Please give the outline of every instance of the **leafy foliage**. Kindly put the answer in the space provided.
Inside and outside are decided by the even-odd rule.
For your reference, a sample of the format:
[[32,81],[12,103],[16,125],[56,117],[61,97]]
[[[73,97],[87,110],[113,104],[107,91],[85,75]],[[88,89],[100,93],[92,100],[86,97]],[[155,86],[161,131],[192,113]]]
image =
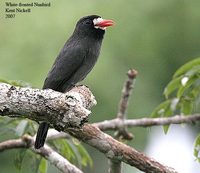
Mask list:
[[[169,83],[166,87],[164,91],[164,93],[166,100],[156,107],[154,111],[151,113],[152,117],[167,117],[172,116],[177,113],[183,115],[187,115],[192,114],[195,110],[194,111],[195,105],[197,108],[199,104],[200,88],[200,58],[197,58],[187,63],[178,69],[173,76],[172,80]],[[200,162],[200,135],[196,138],[195,142],[194,151],[194,155],[199,162]],[[167,133],[169,126],[164,126],[164,132]]]
[[93,164],[92,160],[86,149],[80,144],[77,144],[75,145],[79,154],[81,159],[81,163],[83,166],[87,166],[89,163],[89,166],[92,166]]
[[39,168],[41,164],[40,165],[41,161],[41,157],[39,155],[35,155],[34,153],[29,150],[25,149],[21,149],[16,151],[18,152],[15,154],[14,163],[15,167],[21,172],[19,173],[33,172],[38,173]]
[[200,135],[196,138],[194,146],[194,155],[198,161],[199,163],[200,161]]
[[57,139],[51,142],[54,144],[52,144],[60,154],[64,156],[66,158],[80,167],[85,166],[85,167],[89,165],[90,166],[92,166],[92,160],[86,149],[80,143],[75,142],[72,137],[72,141],[71,139],[65,140],[67,139]]
[[19,149],[16,155],[15,154],[14,163],[15,167],[19,170],[21,170],[22,166],[22,163],[27,150],[25,149]]
[[172,79],[166,87],[164,91],[164,93],[166,100],[159,105],[152,113],[153,118],[154,117],[166,117],[171,116],[175,114],[187,115],[193,113],[194,111],[195,103],[197,103],[199,97],[200,87],[200,58],[197,58],[187,63],[178,69],[175,73]]
[[46,159],[42,158],[41,157],[40,165],[39,163],[38,173],[46,173],[48,169],[48,161]]
[[18,119],[6,117],[0,117],[0,134],[7,134],[9,133],[15,137],[20,137],[24,135],[26,133],[32,135],[36,132],[36,123],[33,122],[33,121],[26,119],[22,119],[16,118]]

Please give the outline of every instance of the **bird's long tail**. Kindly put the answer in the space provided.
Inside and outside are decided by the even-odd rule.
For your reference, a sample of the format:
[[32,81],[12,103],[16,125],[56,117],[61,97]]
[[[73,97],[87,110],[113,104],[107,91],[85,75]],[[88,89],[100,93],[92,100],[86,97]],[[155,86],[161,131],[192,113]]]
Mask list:
[[42,122],[39,126],[37,133],[37,134],[35,142],[35,149],[38,149],[44,146],[45,141],[47,134],[49,126],[49,124],[45,122]]

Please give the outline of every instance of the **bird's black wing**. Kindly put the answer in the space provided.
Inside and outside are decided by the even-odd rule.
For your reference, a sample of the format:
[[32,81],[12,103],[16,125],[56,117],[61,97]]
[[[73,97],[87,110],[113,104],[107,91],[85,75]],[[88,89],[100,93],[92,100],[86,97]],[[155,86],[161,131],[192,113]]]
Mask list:
[[[58,56],[53,65],[52,68],[48,74],[48,75],[44,83],[43,89],[48,88],[52,89],[57,91],[64,92],[64,90],[70,89],[73,85],[73,83],[68,83],[73,75],[81,66],[86,56],[86,52],[80,45],[76,45],[70,44],[72,45],[65,45],[61,52]],[[65,86],[65,88],[62,87]]]

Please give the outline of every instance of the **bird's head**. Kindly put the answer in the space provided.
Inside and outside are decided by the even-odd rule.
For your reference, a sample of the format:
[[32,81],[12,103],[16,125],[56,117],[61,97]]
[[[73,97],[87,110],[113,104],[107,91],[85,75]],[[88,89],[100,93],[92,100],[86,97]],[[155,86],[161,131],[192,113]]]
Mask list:
[[87,36],[97,38],[103,38],[103,36],[107,27],[112,26],[113,26],[114,22],[111,20],[102,19],[100,16],[96,15],[89,15],[91,16],[86,16],[82,18],[78,21],[76,25],[75,32],[76,33],[80,36],[87,37]]

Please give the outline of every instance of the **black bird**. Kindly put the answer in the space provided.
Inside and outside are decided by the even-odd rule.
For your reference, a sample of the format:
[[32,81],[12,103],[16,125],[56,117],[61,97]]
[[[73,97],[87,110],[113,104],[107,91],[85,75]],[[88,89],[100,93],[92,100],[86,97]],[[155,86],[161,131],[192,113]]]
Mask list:
[[[102,42],[106,27],[114,25],[112,20],[103,20],[100,16],[96,15],[91,15],[81,18],[77,23],[74,31],[71,36],[67,41],[57,57],[44,83],[43,89],[52,89],[56,91],[63,92],[69,91],[75,84],[84,79],[91,70],[95,64],[99,55]],[[44,145],[48,130],[49,124],[43,121],[39,126],[36,138],[35,144],[35,148],[38,149]]]

